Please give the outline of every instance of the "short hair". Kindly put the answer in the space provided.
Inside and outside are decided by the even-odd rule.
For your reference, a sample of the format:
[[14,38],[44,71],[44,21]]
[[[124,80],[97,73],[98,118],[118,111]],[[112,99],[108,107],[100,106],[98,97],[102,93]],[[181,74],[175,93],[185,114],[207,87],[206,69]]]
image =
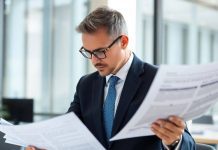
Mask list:
[[92,33],[96,32],[99,28],[105,28],[110,36],[119,36],[123,34],[126,35],[128,35],[127,27],[126,22],[122,14],[116,10],[111,9],[105,6],[106,7],[100,7],[96,9],[85,17],[84,19],[79,25],[76,29],[79,33]]

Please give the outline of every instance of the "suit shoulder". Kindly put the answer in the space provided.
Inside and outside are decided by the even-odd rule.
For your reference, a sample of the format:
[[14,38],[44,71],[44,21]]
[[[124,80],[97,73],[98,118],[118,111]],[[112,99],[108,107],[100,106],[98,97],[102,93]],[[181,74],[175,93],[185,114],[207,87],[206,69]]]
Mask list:
[[143,70],[144,68],[143,75],[147,76],[145,77],[153,80],[154,76],[155,77],[158,70],[158,66],[154,65],[144,62],[143,65]]
[[135,55],[134,56],[134,57],[132,65],[135,69],[136,68],[137,71],[141,70],[142,68],[143,72],[149,72],[153,74],[157,74],[156,73],[158,69],[158,67],[156,66],[145,62],[140,59]]
[[98,77],[100,76],[98,72],[96,70],[96,72],[88,74],[85,75],[80,78],[80,82],[89,82],[93,80],[94,79],[100,78]]
[[158,66],[154,65],[144,62],[144,67],[145,69],[156,73],[158,69]]

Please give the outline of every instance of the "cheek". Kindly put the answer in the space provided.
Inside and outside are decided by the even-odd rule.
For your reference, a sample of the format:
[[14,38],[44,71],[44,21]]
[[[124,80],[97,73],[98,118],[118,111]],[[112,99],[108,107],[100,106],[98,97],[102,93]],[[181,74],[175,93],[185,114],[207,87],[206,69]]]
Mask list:
[[112,65],[116,64],[116,56],[111,56],[113,57],[110,57],[104,62],[111,66],[114,66]]
[[96,63],[96,60],[92,58],[91,60],[90,60],[93,65]]
[[122,52],[118,52],[120,51],[117,52],[114,54],[112,62],[115,64],[119,63],[122,59],[123,58],[122,54],[123,56]]
[[122,59],[122,53],[118,51],[117,52],[109,53],[107,58],[104,60],[105,64],[106,64],[111,68],[112,68],[116,67],[117,63],[118,65],[119,63]]

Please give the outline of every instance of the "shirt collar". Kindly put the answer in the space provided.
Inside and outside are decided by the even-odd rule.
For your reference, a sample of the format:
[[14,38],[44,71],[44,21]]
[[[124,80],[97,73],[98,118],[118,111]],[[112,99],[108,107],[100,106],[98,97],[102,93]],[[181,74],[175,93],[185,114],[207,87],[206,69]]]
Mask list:
[[[124,66],[122,67],[121,68],[114,76],[116,76],[120,78],[120,81],[119,79],[118,83],[122,81],[125,81],[126,77],[132,63],[133,59],[133,55],[132,52],[128,60]],[[109,78],[114,74],[108,74],[110,75],[106,76],[106,86],[108,83]]]

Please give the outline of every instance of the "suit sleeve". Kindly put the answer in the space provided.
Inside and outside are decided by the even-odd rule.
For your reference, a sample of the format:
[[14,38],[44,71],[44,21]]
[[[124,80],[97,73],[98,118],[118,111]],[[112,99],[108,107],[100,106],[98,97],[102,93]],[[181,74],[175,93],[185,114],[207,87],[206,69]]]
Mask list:
[[182,136],[182,142],[180,146],[179,150],[196,150],[196,145],[194,140],[189,132],[187,128],[186,127],[185,131]]
[[80,102],[79,91],[81,87],[81,83],[83,78],[83,76],[79,81],[76,87],[76,91],[74,95],[74,100],[72,101],[68,110],[67,113],[72,112],[73,112],[82,120],[81,110],[80,106]]

